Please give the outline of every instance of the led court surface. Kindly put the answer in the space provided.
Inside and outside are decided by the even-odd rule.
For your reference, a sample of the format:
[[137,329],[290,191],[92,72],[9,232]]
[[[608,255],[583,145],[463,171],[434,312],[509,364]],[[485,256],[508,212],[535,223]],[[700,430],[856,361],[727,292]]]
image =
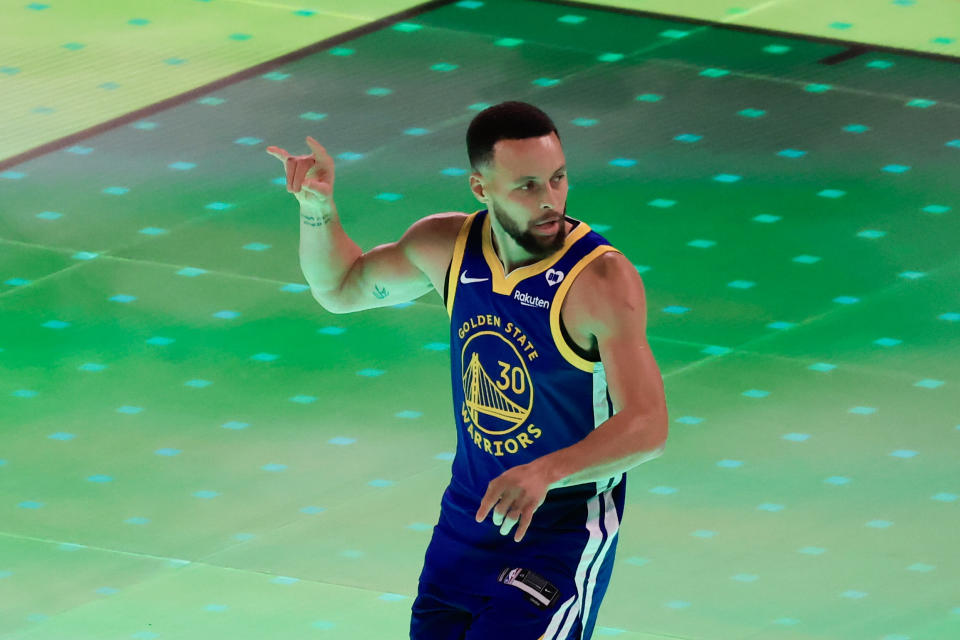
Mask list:
[[[515,98],[541,106],[561,129],[571,186],[566,212],[605,235],[634,262],[646,285],[649,341],[664,376],[672,432],[664,457],[631,470],[615,571],[593,636],[637,640],[946,640],[960,636],[960,555],[957,551],[960,351],[960,65],[929,40],[958,37],[959,7],[942,3],[938,33],[914,29],[916,44],[851,52],[852,26],[834,42],[805,24],[860,23],[861,15],[837,16],[815,1],[802,24],[734,29],[726,3],[668,18],[664,3],[635,3],[643,15],[562,3],[493,0],[438,4],[378,23],[406,7],[358,3],[338,27],[240,60],[230,49],[215,49],[231,62],[140,102],[130,94],[119,107],[102,98],[74,103],[85,118],[66,117],[51,137],[28,110],[66,97],[14,93],[4,130],[18,133],[0,163],[0,637],[22,639],[407,638],[412,598],[455,448],[449,372],[449,322],[436,291],[410,304],[333,316],[313,302],[299,268],[297,206],[268,144],[305,154],[307,134],[319,140],[337,160],[335,197],[346,232],[364,249],[397,239],[414,220],[437,211],[474,211],[464,137],[471,118],[488,105]],[[207,8],[247,15],[251,39],[284,39],[270,28],[297,8],[211,2]],[[215,81],[331,37],[337,40],[228,82]],[[93,64],[88,86],[112,81],[110,65]],[[184,1],[164,6],[169,21],[196,8]],[[164,21],[146,9],[118,20]],[[925,11],[936,3],[918,1],[902,11]],[[0,73],[0,90],[23,75]],[[67,31],[55,46],[84,39]],[[786,13],[803,2],[764,7]],[[183,46],[203,48],[185,31]],[[20,4],[4,12],[39,11]]]

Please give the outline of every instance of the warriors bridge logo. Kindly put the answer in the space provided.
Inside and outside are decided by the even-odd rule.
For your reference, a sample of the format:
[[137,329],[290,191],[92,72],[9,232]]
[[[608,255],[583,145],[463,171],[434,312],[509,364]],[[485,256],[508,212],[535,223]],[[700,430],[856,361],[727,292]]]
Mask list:
[[512,322],[503,323],[498,315],[486,314],[476,316],[463,323],[458,332],[463,344],[461,354],[462,381],[465,400],[461,407],[461,418],[469,437],[479,449],[496,456],[514,454],[530,445],[543,434],[541,429],[532,424],[525,424],[532,410],[534,390],[527,362],[537,358],[537,352],[524,333]]

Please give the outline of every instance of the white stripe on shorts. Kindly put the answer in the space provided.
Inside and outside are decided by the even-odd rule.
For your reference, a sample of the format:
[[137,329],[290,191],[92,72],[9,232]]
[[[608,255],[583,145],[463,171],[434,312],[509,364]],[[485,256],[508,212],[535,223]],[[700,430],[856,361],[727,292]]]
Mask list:
[[[567,638],[574,622],[580,614],[587,578],[588,569],[598,552],[608,547],[603,544],[605,537],[599,526],[601,496],[594,496],[587,500],[588,516],[585,526],[589,532],[589,538],[581,555],[574,579],[574,583],[576,587],[575,602],[568,601],[553,615],[542,640],[559,640]],[[601,557],[597,562],[603,561]]]
[[592,568],[590,577],[587,584],[583,620],[585,625],[589,618],[591,611],[591,605],[597,577],[601,566],[615,540],[619,526],[619,520],[615,502],[611,494],[613,490],[609,490],[603,494],[605,497],[606,509],[604,519],[604,525],[607,533],[607,537],[599,554],[599,558]]

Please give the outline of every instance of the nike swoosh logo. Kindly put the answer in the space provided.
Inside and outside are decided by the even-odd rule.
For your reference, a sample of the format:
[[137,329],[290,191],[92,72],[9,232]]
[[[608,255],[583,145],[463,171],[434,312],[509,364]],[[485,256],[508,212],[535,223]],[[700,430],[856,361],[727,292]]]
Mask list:
[[462,272],[460,279],[461,283],[465,284],[486,281],[490,278],[471,278],[466,276],[466,272]]

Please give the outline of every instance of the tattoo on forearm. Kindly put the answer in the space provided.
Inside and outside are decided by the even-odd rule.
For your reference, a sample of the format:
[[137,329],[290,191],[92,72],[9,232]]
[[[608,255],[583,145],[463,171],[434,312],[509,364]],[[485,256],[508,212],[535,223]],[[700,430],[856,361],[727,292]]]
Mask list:
[[375,285],[373,293],[374,296],[379,299],[383,299],[389,295],[387,289],[379,285]]
[[324,213],[314,216],[301,213],[301,219],[304,224],[311,227],[321,227],[328,223],[333,219],[333,215],[330,213]]

